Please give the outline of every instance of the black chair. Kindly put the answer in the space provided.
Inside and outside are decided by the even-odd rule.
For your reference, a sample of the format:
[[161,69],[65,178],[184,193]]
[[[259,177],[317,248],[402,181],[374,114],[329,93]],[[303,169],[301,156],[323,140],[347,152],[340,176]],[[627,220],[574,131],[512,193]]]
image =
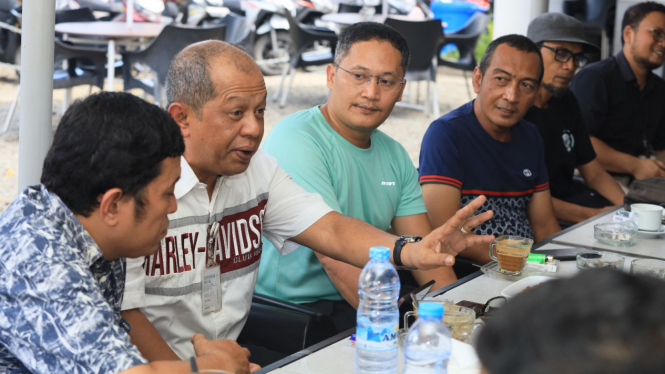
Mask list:
[[[54,40],[54,58],[53,89],[67,89],[82,85],[86,85],[95,86],[103,89],[107,61],[106,52],[106,48],[96,48],[88,46],[79,46],[70,44],[56,37]],[[4,126],[3,132],[7,131],[8,127],[18,103],[20,93],[18,89],[10,108]],[[69,100],[69,94],[66,90],[63,100],[62,113],[66,110]]]
[[[411,55],[411,60],[405,76],[408,82],[427,81],[427,91],[425,105],[397,102],[398,106],[421,110],[428,112],[431,104],[433,117],[438,118],[439,114],[438,92],[436,84],[437,67],[436,60],[440,47],[445,42],[440,20],[414,21],[410,21],[387,18],[385,24],[392,27],[403,35],[407,42]],[[429,102],[430,92],[430,82],[433,82],[432,97],[432,103]]]
[[[344,3],[339,3],[338,12],[339,13],[359,13],[360,11],[363,7],[363,5],[359,5]],[[382,12],[382,4],[381,4],[374,6],[375,10],[375,14],[381,14]]]
[[226,25],[226,32],[225,41],[240,47],[246,50],[252,45],[254,44],[254,38],[255,34],[252,30],[252,22],[247,18],[231,12],[225,16],[223,23]]
[[81,7],[83,8],[60,10],[56,11],[55,18],[55,23],[76,22],[92,22],[97,21],[91,9],[86,7]]
[[337,332],[331,317],[315,309],[260,294],[254,293],[250,310],[249,316],[242,331],[237,340],[238,344],[249,344],[258,346],[286,355],[290,355],[335,335]]
[[[297,69],[312,66],[333,63],[334,51],[338,38],[336,34],[331,30],[310,25],[306,25],[296,21],[287,10],[284,14],[288,20],[289,24],[289,34],[291,38],[290,62],[284,66],[280,83],[278,89],[273,97],[273,101],[277,101],[281,92],[282,96],[279,102],[279,107],[284,107],[291,86]],[[307,51],[320,42],[328,43],[331,50],[313,51]],[[290,70],[290,77],[288,85],[283,89],[285,79]]]
[[[57,89],[70,88],[81,85],[85,85],[96,86],[103,90],[104,81],[106,70],[105,66],[107,61],[106,52],[108,51],[104,48],[96,48],[75,46],[62,41],[56,38],[54,41],[54,62],[53,89]],[[63,66],[63,61],[67,61],[67,64]],[[79,66],[79,62],[83,62],[83,66]]]
[[458,60],[454,61],[439,58],[438,65],[447,66],[456,69],[461,69],[467,82],[466,86],[469,99],[471,99],[471,92],[468,83],[469,78],[467,72],[474,70],[478,63],[475,56],[475,52],[476,46],[480,37],[485,31],[492,17],[481,12],[476,12],[469,20],[462,29],[454,33],[446,34],[444,45],[451,44],[455,44],[459,52],[460,56]]
[[[161,104],[167,72],[175,55],[190,44],[211,39],[225,40],[226,25],[198,28],[186,27],[169,24],[163,30],[144,50],[122,52],[124,88],[125,92],[136,87],[152,94],[156,103]],[[153,75],[148,78],[146,69]]]

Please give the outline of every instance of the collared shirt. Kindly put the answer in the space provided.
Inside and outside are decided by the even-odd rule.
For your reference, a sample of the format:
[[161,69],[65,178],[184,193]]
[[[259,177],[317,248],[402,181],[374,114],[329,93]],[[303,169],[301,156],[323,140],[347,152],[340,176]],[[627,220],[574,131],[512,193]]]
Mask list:
[[[326,214],[332,211],[319,195],[308,193],[294,182],[278,165],[276,160],[260,149],[253,157],[247,170],[239,175],[218,177],[211,199],[208,194],[206,185],[200,182],[185,158],[181,159],[181,177],[174,188],[178,206],[177,211],[169,216],[169,230],[156,253],[145,258],[128,260],[127,281],[122,310],[139,308],[179,357],[185,359],[195,354],[190,340],[191,334],[202,333],[208,339],[236,339],[243,327],[249,312],[263,245],[262,236],[271,241],[283,255],[297,248],[297,244],[287,240],[301,233]],[[215,264],[220,266],[222,299],[222,309],[208,314],[202,314],[201,276],[205,265],[209,228],[215,221],[220,224],[218,235],[213,239]]]
[[123,260],[106,261],[99,247],[74,215],[56,195],[47,191],[43,184],[26,188],[0,217],[0,331],[0,372],[23,373],[116,373],[147,362],[130,342],[128,333],[130,328],[120,315],[125,273]]
[[615,56],[582,68],[572,81],[570,87],[578,100],[581,112],[590,135],[599,139],[618,151],[635,156],[646,155],[647,149],[660,150],[665,149],[665,81],[650,72],[641,92],[636,78],[624,55],[621,51]]

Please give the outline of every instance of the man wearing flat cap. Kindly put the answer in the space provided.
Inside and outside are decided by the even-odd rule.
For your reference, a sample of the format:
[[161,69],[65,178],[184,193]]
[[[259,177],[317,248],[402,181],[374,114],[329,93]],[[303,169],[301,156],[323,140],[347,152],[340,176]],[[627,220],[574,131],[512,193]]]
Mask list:
[[[584,66],[587,60],[584,53],[597,51],[598,48],[585,40],[583,25],[575,18],[559,13],[546,13],[534,19],[529,25],[527,35],[540,48],[544,65],[544,75],[533,105],[525,115],[524,119],[536,125],[543,139],[545,148],[545,160],[548,172],[555,216],[560,221],[571,223],[580,222],[597,214],[608,207],[622,203],[624,194],[617,182],[605,171],[596,158],[576,97],[569,89],[569,85],[577,69]],[[586,184],[573,180],[574,168],[579,170]]]

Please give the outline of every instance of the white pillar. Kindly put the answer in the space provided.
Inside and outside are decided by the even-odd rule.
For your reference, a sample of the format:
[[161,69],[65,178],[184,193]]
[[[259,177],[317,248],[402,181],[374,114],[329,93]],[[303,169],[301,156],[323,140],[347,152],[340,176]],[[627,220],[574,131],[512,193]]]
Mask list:
[[51,143],[53,83],[54,39],[55,1],[23,1],[23,8],[21,55],[21,73],[20,92],[23,99],[20,108],[19,147],[19,192],[29,185],[39,183],[44,160]]
[[493,39],[510,34],[517,34],[526,35],[529,22],[536,17],[548,11],[548,0],[494,0],[494,10]]

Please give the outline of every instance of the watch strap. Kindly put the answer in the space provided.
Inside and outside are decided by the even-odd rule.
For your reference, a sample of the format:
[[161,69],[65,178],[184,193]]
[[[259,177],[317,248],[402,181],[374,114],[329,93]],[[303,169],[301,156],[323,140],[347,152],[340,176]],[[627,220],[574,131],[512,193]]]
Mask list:
[[417,236],[408,236],[404,235],[399,237],[396,241],[393,251],[393,261],[395,265],[398,269],[407,270],[417,270],[416,268],[412,268],[406,267],[403,263],[401,259],[401,253],[404,246],[408,243],[413,243],[422,240],[422,238]]

